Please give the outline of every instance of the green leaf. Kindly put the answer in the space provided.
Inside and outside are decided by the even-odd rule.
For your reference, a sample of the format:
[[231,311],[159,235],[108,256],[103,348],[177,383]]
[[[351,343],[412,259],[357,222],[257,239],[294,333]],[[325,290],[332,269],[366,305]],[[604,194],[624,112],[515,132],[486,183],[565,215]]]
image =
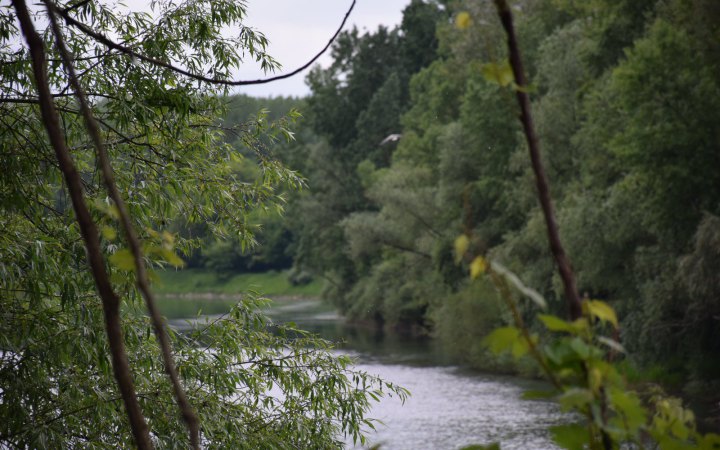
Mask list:
[[525,338],[521,334],[520,338],[515,341],[511,349],[511,353],[515,358],[519,358],[523,356],[528,353],[529,349],[529,344]]
[[522,399],[527,400],[535,400],[548,399],[554,397],[558,392],[543,390],[526,390],[521,396]]
[[111,264],[118,268],[122,270],[133,271],[135,270],[135,266],[134,259],[133,255],[129,249],[124,248],[119,250],[113,254],[108,258]]
[[505,87],[514,81],[514,76],[511,65],[507,59],[499,63],[490,63],[484,64],[481,68],[481,72],[486,81],[500,85],[501,87]]
[[587,345],[584,341],[578,338],[575,338],[570,341],[570,347],[581,359],[586,360],[590,359],[591,353],[591,347]]
[[629,392],[616,388],[609,389],[609,396],[610,404],[613,409],[624,417],[624,421],[630,431],[634,432],[647,422],[647,412],[640,400],[634,392]]
[[590,435],[588,430],[586,427],[579,424],[571,424],[569,425],[561,425],[550,427],[550,431],[554,442],[561,447],[568,450],[580,450],[584,449],[586,444],[590,442]]
[[552,315],[539,314],[538,317],[549,331],[562,331],[571,333],[575,334],[576,330],[571,323],[561,319],[556,316]]
[[170,264],[177,268],[184,267],[185,263],[175,252],[171,250],[166,248],[161,248],[160,252],[163,258]]
[[712,433],[707,433],[702,439],[699,446],[701,450],[715,450],[720,449],[720,435]]
[[590,389],[570,388],[557,399],[564,410],[575,410],[584,411],[594,401],[594,397]]
[[503,352],[512,350],[517,341],[522,338],[520,330],[515,327],[503,327],[496,329],[483,339],[483,343],[494,353],[498,354]]

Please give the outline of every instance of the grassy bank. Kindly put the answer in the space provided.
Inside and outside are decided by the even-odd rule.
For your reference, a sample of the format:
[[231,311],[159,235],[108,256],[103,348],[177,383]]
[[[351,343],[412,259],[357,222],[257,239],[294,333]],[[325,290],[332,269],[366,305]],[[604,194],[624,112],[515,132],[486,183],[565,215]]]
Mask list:
[[157,272],[158,277],[153,286],[158,296],[158,307],[167,318],[179,318],[192,317],[201,312],[205,314],[223,314],[247,292],[255,292],[265,297],[285,299],[297,297],[302,298],[319,298],[322,286],[318,280],[301,286],[294,286],[288,282],[287,272],[248,273],[225,276],[209,271],[200,269],[188,269],[184,270],[167,270]]
[[289,296],[316,297],[320,295],[321,283],[316,280],[305,285],[293,286],[288,280],[287,273],[273,271],[261,273],[245,273],[227,276],[201,269],[187,269],[183,270],[167,270],[157,272],[159,279],[153,284],[157,293],[166,296],[171,294],[176,295],[203,294],[207,293],[233,295],[253,291],[269,297],[278,296]]

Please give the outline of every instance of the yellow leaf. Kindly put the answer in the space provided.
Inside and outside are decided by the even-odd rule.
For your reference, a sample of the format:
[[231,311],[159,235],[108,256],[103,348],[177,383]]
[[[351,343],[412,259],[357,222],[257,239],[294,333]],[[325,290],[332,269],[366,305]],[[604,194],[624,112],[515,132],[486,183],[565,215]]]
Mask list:
[[606,303],[599,300],[589,300],[585,302],[585,304],[588,312],[591,316],[599,319],[603,321],[612,323],[615,328],[618,329],[618,320],[615,312],[613,308]]
[[171,246],[173,245],[175,240],[175,236],[173,234],[166,231],[163,231],[161,234],[164,242],[167,243]]
[[571,333],[576,334],[576,330],[571,323],[569,323],[557,317],[552,315],[548,315],[540,314],[538,317],[549,331],[562,331]]
[[163,248],[160,252],[162,256],[166,261],[172,265],[177,268],[182,267],[186,264],[184,262],[174,251]]
[[472,279],[476,279],[487,270],[487,264],[485,260],[482,256],[477,256],[472,262],[470,266],[470,274]]
[[499,63],[490,63],[484,64],[481,68],[481,72],[486,81],[497,84],[503,87],[507,86],[514,81],[514,76],[512,69],[508,60],[505,60]]
[[458,265],[462,260],[469,247],[470,242],[468,237],[464,234],[457,237],[454,243],[455,257],[455,261]]
[[120,219],[120,213],[118,208],[114,205],[110,205],[108,209],[107,210],[107,214],[112,218],[116,220]]
[[472,23],[472,18],[468,12],[463,11],[458,14],[455,19],[455,24],[457,28],[463,30],[469,28]]
[[590,386],[593,391],[598,392],[598,391],[602,385],[603,379],[603,375],[601,371],[597,367],[593,367],[588,373],[589,383]]
[[103,226],[101,230],[102,235],[105,239],[110,241],[114,240],[117,236],[117,234],[116,230],[112,227],[108,226]]

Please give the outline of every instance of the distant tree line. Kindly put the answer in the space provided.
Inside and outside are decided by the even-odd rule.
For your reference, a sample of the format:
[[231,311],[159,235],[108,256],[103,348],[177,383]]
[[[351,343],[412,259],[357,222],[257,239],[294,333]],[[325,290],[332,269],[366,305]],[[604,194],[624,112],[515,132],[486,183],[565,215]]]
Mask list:
[[[287,220],[266,220],[261,253],[225,252],[220,243],[203,250],[204,265],[223,265],[218,259],[236,257],[231,266],[245,270],[294,267],[293,273],[310,273],[327,280],[325,294],[350,319],[375,321],[382,326],[433,335],[451,344],[458,357],[480,366],[507,369],[506,361],[488,353],[479,341],[492,329],[511,320],[488,283],[468,281],[465,263],[454,260],[453,242],[461,232],[472,237],[472,250],[501,262],[547,298],[557,313],[562,313],[562,287],[547,246],[544,227],[512,91],[487,80],[507,70],[504,37],[491,2],[413,0],[405,10],[400,26],[362,33],[357,30],[344,32],[333,47],[333,63],[327,68],[315,68],[306,79],[313,93],[301,102],[273,98],[280,111],[296,106],[303,114],[294,142],[275,146],[277,155],[307,178],[308,188],[288,202]],[[621,338],[641,368],[663,367],[661,378],[691,392],[720,392],[720,210],[720,20],[720,7],[713,0],[618,0],[568,1],[514,1],[518,31],[530,80],[532,102],[561,231],[577,275],[581,296],[606,300],[621,314]],[[468,12],[473,26],[458,30],[453,21],[459,11]],[[246,117],[257,105],[234,117]]]
[[[296,141],[279,149],[279,155],[306,177],[309,188],[290,203],[285,236],[296,269],[309,271],[328,280],[325,293],[347,317],[432,335],[452,343],[459,356],[478,365],[505,366],[477,343],[489,330],[510,320],[488,284],[468,281],[464,267],[453,259],[453,241],[462,232],[472,236],[473,249],[503,263],[551,301],[551,308],[561,311],[562,288],[549,253],[512,91],[488,82],[489,70],[502,70],[506,54],[503,34],[489,2],[439,2],[415,0],[407,7],[399,27],[368,32],[346,31],[334,46],[332,66],[314,69],[307,79],[312,91],[302,107],[303,118]],[[663,366],[665,381],[676,381],[689,392],[720,392],[720,148],[720,15],[720,7],[711,0],[632,1],[628,0],[562,1],[514,2],[518,30],[530,79],[533,106],[561,229],[584,296],[606,300],[621,313],[621,337],[641,367]],[[469,12],[473,26],[460,31],[451,21],[458,11]],[[401,135],[399,141],[382,141],[391,134]]]

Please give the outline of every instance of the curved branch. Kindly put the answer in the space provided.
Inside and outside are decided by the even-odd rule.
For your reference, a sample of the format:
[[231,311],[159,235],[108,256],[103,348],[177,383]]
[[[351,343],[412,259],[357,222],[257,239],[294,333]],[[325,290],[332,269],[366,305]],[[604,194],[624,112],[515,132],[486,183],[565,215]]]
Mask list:
[[95,31],[85,24],[76,20],[70,16],[69,12],[61,9],[56,5],[47,1],[45,2],[49,9],[63,18],[68,25],[75,27],[87,35],[111,49],[117,50],[134,58],[172,71],[196,80],[212,84],[228,86],[239,86],[264,84],[280,80],[289,78],[303,71],[309,67],[321,57],[330,47],[342,30],[355,5],[356,0],[353,0],[340,25],[325,46],[311,59],[305,64],[289,73],[268,78],[252,80],[227,80],[215,78],[211,78],[196,74],[161,60],[147,56],[137,52],[126,46],[117,43],[101,33]]
[[118,189],[114,179],[113,169],[102,138],[99,127],[92,113],[72,62],[71,56],[64,42],[60,28],[49,0],[42,0],[48,8],[48,14],[58,50],[61,56],[72,87],[78,100],[88,132],[92,140],[96,150],[105,185],[109,194],[118,210],[125,236],[134,258],[137,285],[144,298],[160,346],[166,372],[170,378],[177,401],[183,418],[190,432],[190,442],[193,449],[200,449],[199,428],[199,420],[190,404],[182,387],[172,354],[170,340],[166,330],[164,320],[155,304],[143,258],[144,258],[141,243],[132,223],[128,209]]

